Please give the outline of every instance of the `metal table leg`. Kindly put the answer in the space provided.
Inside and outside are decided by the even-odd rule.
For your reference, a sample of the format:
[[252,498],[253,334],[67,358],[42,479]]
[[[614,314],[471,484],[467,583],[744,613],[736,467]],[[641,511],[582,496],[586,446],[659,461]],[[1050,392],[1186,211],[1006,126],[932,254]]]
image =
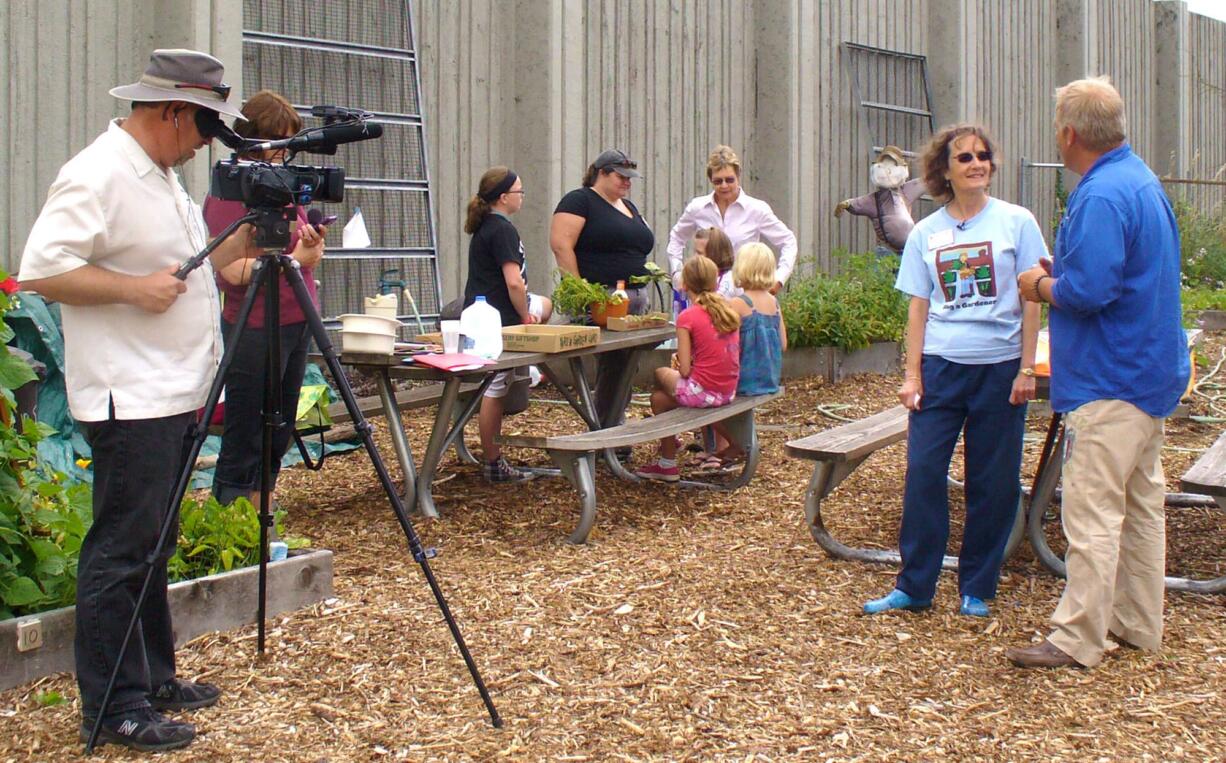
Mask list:
[[432,483],[443,453],[462,432],[464,426],[478,406],[485,391],[492,382],[494,374],[486,374],[480,386],[474,393],[474,397],[457,416],[455,410],[462,382],[459,376],[451,376],[444,382],[445,386],[437,408],[434,423],[422,464],[411,508],[415,505],[417,509],[424,517],[439,517],[432,495]]
[[580,519],[574,530],[568,538],[568,543],[581,544],[585,542],[594,524],[596,515],[596,493],[594,483],[594,455],[589,453],[580,453],[564,451],[549,451],[551,458],[579,494],[580,504]]
[[[1055,448],[1036,479],[1030,505],[1027,526],[1027,535],[1040,561],[1047,570],[1060,577],[1067,577],[1067,567],[1064,560],[1051,549],[1043,530],[1043,519],[1055,495],[1062,471],[1065,432],[1061,426]],[[1200,580],[1183,577],[1165,576],[1164,581],[1166,590],[1205,594],[1226,593],[1226,575],[1214,579]],[[1216,502],[1226,512],[1226,501],[1219,497]],[[1059,426],[1059,421],[1054,417],[1052,427]]]
[[401,467],[404,481],[402,497],[406,502],[412,502],[410,497],[415,494],[417,478],[416,470],[404,427],[395,398],[395,392],[387,368],[381,368],[375,376],[377,389],[388,426],[397,459]]

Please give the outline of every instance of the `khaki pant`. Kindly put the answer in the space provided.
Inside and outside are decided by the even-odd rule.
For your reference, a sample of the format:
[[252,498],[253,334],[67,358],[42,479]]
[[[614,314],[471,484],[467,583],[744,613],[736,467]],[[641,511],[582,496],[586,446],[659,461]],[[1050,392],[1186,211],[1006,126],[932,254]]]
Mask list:
[[1067,583],[1052,620],[1054,630],[1048,640],[1083,665],[1092,667],[1102,660],[1108,632],[1141,648],[1156,650],[1162,641],[1165,555],[1164,477],[1160,457],[1163,440],[1163,419],[1151,417],[1128,402],[1101,399],[1084,405],[1066,415],[1066,448],[1064,453],[1062,520],[1067,541]]

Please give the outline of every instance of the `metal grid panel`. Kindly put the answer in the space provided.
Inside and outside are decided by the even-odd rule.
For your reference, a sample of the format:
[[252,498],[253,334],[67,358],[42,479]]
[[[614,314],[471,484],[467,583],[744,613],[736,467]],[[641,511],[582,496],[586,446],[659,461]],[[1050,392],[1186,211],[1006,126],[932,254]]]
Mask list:
[[339,216],[333,229],[339,231],[348,221],[355,206],[360,206],[373,248],[387,249],[402,248],[418,248],[433,249],[434,244],[429,214],[428,198],[425,191],[375,188],[357,188],[347,185],[344,202],[340,205],[329,205],[329,212]]
[[[427,326],[432,326],[439,313],[440,307],[435,287],[437,262],[431,257],[368,256],[341,254],[330,254],[322,260],[314,273],[320,283],[319,294],[322,314],[332,317],[349,312],[361,312],[364,298],[379,294],[380,278],[385,271],[395,271],[388,279],[405,282],[413,295],[419,312]],[[400,295],[401,318],[412,320],[413,316],[407,301]]]
[[405,0],[305,0],[244,0],[244,23],[245,30],[295,37],[332,40],[345,43],[411,50],[413,45]]
[[417,88],[416,64],[408,58],[346,51],[298,47],[248,39],[243,42],[244,93],[253,93],[263,88],[275,90],[295,104],[328,104],[359,108],[385,114],[417,115],[420,109]]
[[925,57],[883,49],[844,43],[843,49],[863,111],[864,120],[871,142],[870,148],[895,145],[912,154],[918,154],[934,130],[928,89]]
[[[410,287],[422,316],[431,322],[439,312],[439,287],[431,195],[419,95],[419,82],[408,1],[395,0],[244,0],[244,92],[250,94],[265,88],[279,92],[303,111],[316,104],[341,105],[373,112],[384,127],[383,138],[341,146],[335,156],[307,155],[311,163],[345,167],[347,179],[344,203],[329,206],[328,212],[338,215],[331,241],[335,247],[355,208],[360,206],[372,241],[372,251],[330,249],[316,271],[321,283],[321,310],[326,320],[348,312],[362,312],[364,298],[378,292],[381,272],[391,270]],[[304,114],[305,126],[317,126],[321,121]]]
[[[310,155],[311,163],[344,167],[348,178],[399,180],[420,183],[426,181],[426,168],[421,135],[421,124],[382,122],[384,129],[383,138],[342,145],[334,156]],[[322,119],[303,115],[303,127],[315,127],[324,124]]]

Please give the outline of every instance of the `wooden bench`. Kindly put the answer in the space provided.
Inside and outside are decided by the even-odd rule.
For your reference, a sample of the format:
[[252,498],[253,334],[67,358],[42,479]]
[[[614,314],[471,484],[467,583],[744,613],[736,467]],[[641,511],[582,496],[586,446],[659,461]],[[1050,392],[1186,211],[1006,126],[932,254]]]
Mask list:
[[[1184,492],[1211,496],[1221,510],[1226,511],[1226,431],[1216,441],[1193,465],[1181,479],[1181,487]],[[1184,578],[1167,578],[1167,588],[1198,593],[1219,593],[1226,592],[1226,575],[1210,580],[1195,580]]]
[[[815,541],[830,555],[842,559],[898,565],[902,561],[898,550],[867,549],[851,547],[835,539],[825,527],[821,514],[821,502],[827,496],[862,463],[873,453],[906,438],[909,412],[901,405],[854,422],[829,429],[786,443],[785,452],[791,457],[814,461],[814,470],[805,494],[804,507],[806,522]],[[1024,535],[1024,513],[1019,499],[1019,508],[1005,552],[1005,559],[1010,556]],[[945,555],[942,568],[952,570],[957,569],[957,557]]]
[[630,481],[641,480],[617,461],[612,449],[641,444],[722,422],[732,442],[746,453],[744,467],[731,481],[718,483],[684,480],[673,484],[682,486],[727,491],[738,489],[748,483],[756,470],[760,456],[753,416],[754,408],[781,395],[781,391],[773,394],[739,397],[727,405],[710,409],[677,408],[659,415],[627,422],[618,426],[561,436],[504,435],[500,441],[508,445],[546,450],[554,462],[580,495],[580,520],[567,540],[576,544],[584,543],[594,524],[596,512],[595,471],[595,453],[604,451],[606,463],[617,476]]

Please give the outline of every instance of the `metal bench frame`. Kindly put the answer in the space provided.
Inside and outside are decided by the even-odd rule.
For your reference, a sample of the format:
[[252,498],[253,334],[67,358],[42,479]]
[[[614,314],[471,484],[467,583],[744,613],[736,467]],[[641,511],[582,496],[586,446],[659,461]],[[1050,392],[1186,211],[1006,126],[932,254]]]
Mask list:
[[[872,416],[787,443],[786,451],[789,456],[816,462],[805,494],[804,505],[806,523],[814,540],[831,556],[847,560],[896,565],[902,563],[898,549],[871,549],[848,546],[838,540],[827,530],[821,515],[821,502],[871,455],[881,449],[904,439],[907,431],[908,412],[901,405]],[[1019,503],[1013,526],[1004,551],[1004,559],[1008,559],[1015,551],[1025,533],[1024,497]],[[958,556],[944,555],[942,565],[944,570],[957,570]],[[844,445],[836,442],[819,449],[812,447],[841,433],[847,438]],[[962,486],[957,481],[950,479],[951,485]],[[878,427],[882,431],[873,434]]]
[[[726,406],[706,409],[677,408],[656,416],[629,422],[618,426],[561,436],[508,435],[500,438],[504,444],[520,447],[544,449],[580,496],[580,519],[567,541],[574,544],[584,544],[596,519],[595,461],[597,452],[603,453],[605,462],[616,476],[624,480],[637,482],[642,480],[624,467],[615,457],[614,450],[619,447],[641,444],[722,422],[730,439],[747,454],[743,467],[731,480],[720,482],[685,480],[668,484],[691,488],[731,492],[744,486],[752,479],[760,460],[760,451],[753,414],[756,407],[781,395],[783,390],[775,394],[741,397]],[[594,410],[588,399],[575,410]],[[587,391],[581,386],[580,393]]]

